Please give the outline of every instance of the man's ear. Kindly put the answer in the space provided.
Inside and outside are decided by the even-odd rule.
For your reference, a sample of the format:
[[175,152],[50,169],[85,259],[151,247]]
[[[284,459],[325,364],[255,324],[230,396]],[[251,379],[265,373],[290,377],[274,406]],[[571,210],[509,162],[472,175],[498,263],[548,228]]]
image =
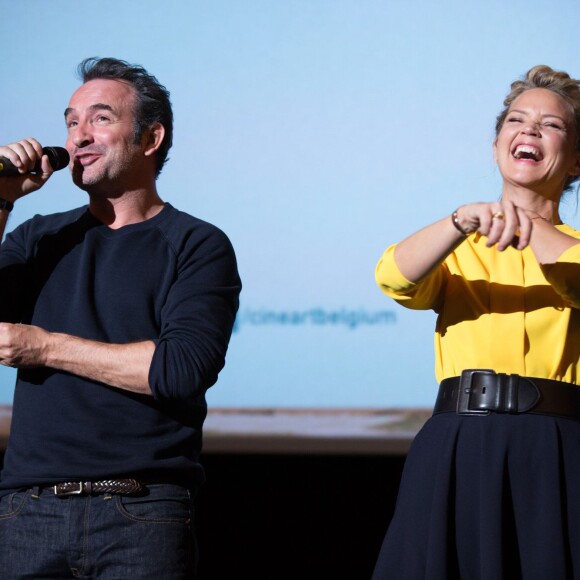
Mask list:
[[161,145],[165,136],[165,128],[161,123],[155,122],[144,132],[143,139],[145,148],[144,152],[146,156],[154,155]]
[[493,143],[493,158],[495,163],[497,163],[497,139],[495,139]]

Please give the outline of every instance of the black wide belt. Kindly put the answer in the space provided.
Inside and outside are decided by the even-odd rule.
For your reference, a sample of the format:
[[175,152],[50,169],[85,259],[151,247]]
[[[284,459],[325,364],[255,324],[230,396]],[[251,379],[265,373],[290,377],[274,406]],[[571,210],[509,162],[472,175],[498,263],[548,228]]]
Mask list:
[[134,479],[120,479],[118,480],[109,480],[78,482],[65,482],[56,484],[52,486],[43,487],[43,490],[51,491],[57,496],[86,495],[108,494],[129,495],[137,493],[144,489],[142,484]]
[[454,412],[461,415],[486,415],[491,412],[516,414],[529,413],[560,416],[580,420],[580,387],[573,384],[554,380],[510,374],[498,373],[488,369],[467,369],[462,372],[461,376],[445,379],[441,382],[433,413]]

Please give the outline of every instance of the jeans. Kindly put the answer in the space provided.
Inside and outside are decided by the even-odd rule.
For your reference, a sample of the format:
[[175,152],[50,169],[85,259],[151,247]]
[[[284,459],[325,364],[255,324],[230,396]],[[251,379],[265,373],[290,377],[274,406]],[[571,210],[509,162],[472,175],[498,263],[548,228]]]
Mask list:
[[29,579],[40,580],[44,579],[89,578],[128,580],[146,579],[157,580],[194,579],[196,553],[192,522],[193,515],[192,498],[188,490],[180,486],[163,484],[148,486],[145,493],[134,496],[106,495],[57,497],[48,490],[33,489],[13,493],[0,498],[0,575],[4,580]]

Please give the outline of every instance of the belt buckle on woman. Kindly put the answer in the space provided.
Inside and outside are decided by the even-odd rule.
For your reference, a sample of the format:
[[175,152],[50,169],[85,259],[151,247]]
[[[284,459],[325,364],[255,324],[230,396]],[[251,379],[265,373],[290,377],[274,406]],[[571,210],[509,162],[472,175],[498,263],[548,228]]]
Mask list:
[[545,378],[523,376],[516,374],[498,373],[490,369],[465,369],[460,376],[444,379],[441,383],[434,409],[434,414],[445,412],[454,412],[460,415],[484,416],[492,412],[513,414],[530,413],[557,416],[580,420],[580,388],[573,384]]

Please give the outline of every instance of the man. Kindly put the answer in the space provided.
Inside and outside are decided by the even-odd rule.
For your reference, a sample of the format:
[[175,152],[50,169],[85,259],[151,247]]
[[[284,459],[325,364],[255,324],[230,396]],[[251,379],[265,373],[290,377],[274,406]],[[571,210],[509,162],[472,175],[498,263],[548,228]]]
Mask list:
[[[7,236],[0,252],[0,363],[18,368],[11,434],[0,482],[0,568],[4,578],[82,577],[171,579],[193,577],[194,560],[191,499],[204,476],[198,461],[202,424],[206,414],[205,391],[215,382],[222,367],[237,309],[240,287],[234,252],[226,236],[217,228],[179,211],[160,199],[155,184],[172,142],[172,114],[168,91],[142,68],[113,58],[84,60],[78,68],[84,84],[73,94],[65,114],[70,167],[74,183],[89,194],[88,207],[29,220]],[[19,168],[19,176],[0,177],[0,234],[4,231],[11,205],[39,188],[51,177],[52,168],[38,141],[27,139],[0,149],[0,154]],[[30,172],[40,160],[40,172]]]

